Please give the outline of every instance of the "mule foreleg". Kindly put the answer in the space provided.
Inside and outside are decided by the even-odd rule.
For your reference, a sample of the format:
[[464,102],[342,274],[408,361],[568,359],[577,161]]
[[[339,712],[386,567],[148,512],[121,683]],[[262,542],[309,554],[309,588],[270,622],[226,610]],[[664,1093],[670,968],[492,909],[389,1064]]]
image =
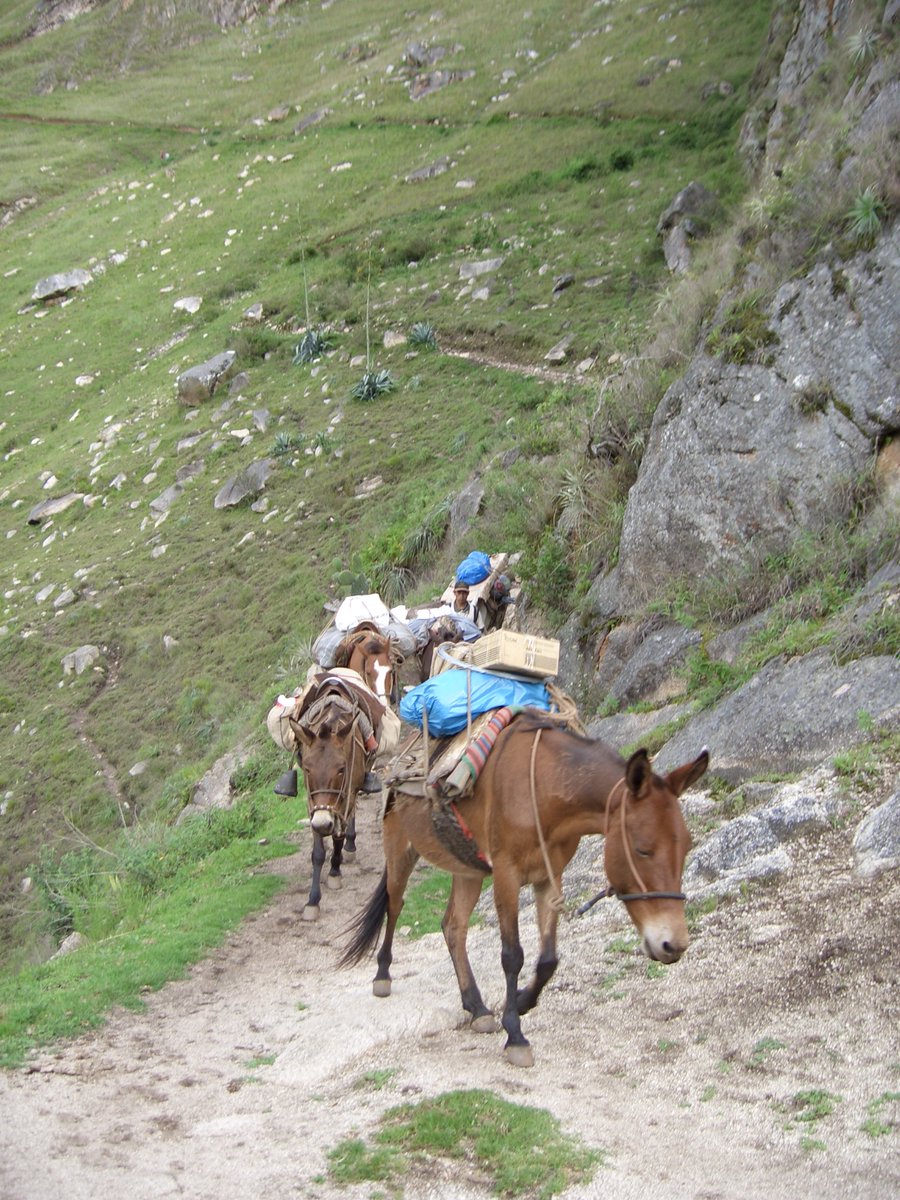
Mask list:
[[321,897],[321,873],[326,857],[326,852],[323,837],[314,830],[312,834],[313,840],[311,856],[312,868],[312,877],[310,891],[306,906],[303,911],[303,920],[316,920],[319,915],[319,908]]
[[534,973],[527,986],[519,990],[517,996],[517,1009],[519,1014],[523,1015],[535,1007],[543,989],[555,972],[558,964],[556,945],[556,937],[558,918],[558,911],[551,902],[549,884],[534,886],[538,928],[540,932],[540,947]]
[[463,1008],[472,1016],[472,1028],[477,1032],[497,1032],[498,1025],[492,1013],[484,1003],[467,955],[466,944],[469,920],[481,893],[482,881],[454,875],[448,905],[442,920],[442,931],[456,972]]
[[520,939],[518,918],[519,882],[516,876],[500,868],[495,858],[494,897],[501,937],[501,962],[506,982],[506,992],[502,1023],[508,1037],[503,1051],[512,1065],[528,1067],[534,1064],[533,1052],[522,1032],[517,1000],[518,996],[518,981],[524,962],[524,954]]
[[341,866],[343,857],[344,837],[332,836],[332,851],[329,874],[327,878],[327,886],[333,890],[338,890],[342,887]]

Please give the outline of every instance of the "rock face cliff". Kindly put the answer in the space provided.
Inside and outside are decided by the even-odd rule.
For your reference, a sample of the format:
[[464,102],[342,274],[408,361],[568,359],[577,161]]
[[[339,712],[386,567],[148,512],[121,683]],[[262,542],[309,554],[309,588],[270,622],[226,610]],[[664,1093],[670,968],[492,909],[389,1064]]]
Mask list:
[[[647,625],[646,610],[666,603],[678,586],[690,593],[721,579],[750,582],[759,565],[790,553],[799,540],[857,521],[861,494],[878,548],[862,572],[861,584],[895,557],[899,522],[896,435],[900,426],[900,251],[898,244],[896,172],[888,165],[900,154],[900,93],[896,36],[897,3],[861,14],[846,2],[811,2],[777,9],[773,28],[770,78],[760,80],[757,104],[746,120],[741,145],[756,180],[757,196],[733,231],[742,249],[731,283],[700,330],[696,348],[682,375],[670,386],[655,414],[638,477],[628,496],[617,564],[594,581],[582,610],[563,633],[563,659],[583,699],[660,702],[678,691],[666,679],[702,639],[674,626]],[[638,649],[656,665],[636,681],[633,668]],[[866,231],[848,232],[853,215],[870,217]],[[743,617],[766,605],[748,600]],[[658,643],[656,656],[649,652],[648,634]]]

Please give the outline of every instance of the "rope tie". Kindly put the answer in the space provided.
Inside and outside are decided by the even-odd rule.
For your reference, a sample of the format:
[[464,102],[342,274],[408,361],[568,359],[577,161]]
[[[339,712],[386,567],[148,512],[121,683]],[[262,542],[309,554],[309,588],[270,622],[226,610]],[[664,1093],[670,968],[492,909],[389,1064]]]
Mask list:
[[560,885],[557,881],[551,865],[538,810],[536,791],[536,780],[535,765],[538,746],[542,730],[538,729],[535,733],[532,746],[530,760],[530,787],[533,813],[540,846],[548,878],[554,892],[549,902],[551,909],[558,912],[564,908],[564,899]]

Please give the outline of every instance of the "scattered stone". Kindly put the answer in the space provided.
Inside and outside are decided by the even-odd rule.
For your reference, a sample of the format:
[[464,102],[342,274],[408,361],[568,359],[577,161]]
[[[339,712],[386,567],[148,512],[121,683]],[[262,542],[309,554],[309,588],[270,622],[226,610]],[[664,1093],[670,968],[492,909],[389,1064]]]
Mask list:
[[55,954],[51,956],[51,961],[56,958],[63,957],[74,952],[86,944],[88,940],[85,935],[76,931],[67,936],[61,944]]
[[451,160],[446,156],[429,165],[415,170],[406,175],[405,182],[412,183],[435,178],[446,172],[449,168]]
[[53,275],[40,280],[36,283],[31,297],[33,301],[51,300],[82,289],[94,280],[92,274],[88,271],[81,269],[75,269],[68,272]]
[[216,496],[214,502],[214,508],[221,509],[236,506],[249,496],[256,496],[262,491],[274,467],[273,460],[266,458],[253,463],[243,471],[227,480]]
[[202,304],[202,298],[197,296],[189,296],[180,299],[174,302],[173,307],[176,310],[184,311],[190,314],[196,313],[200,308]]
[[69,606],[77,600],[77,595],[71,588],[65,588],[53,602],[53,607],[56,611]]
[[65,675],[80,675],[102,657],[102,652],[98,646],[91,644],[85,644],[62,658],[61,663]]
[[26,522],[31,525],[39,525],[42,521],[65,511],[72,505],[84,499],[84,493],[72,492],[61,497],[51,498],[36,505],[30,512]]
[[463,280],[472,280],[486,274],[493,273],[500,269],[504,261],[503,256],[475,262],[466,262],[459,265],[459,278]]
[[562,339],[545,354],[544,360],[554,365],[560,365],[566,360],[570,348],[574,340],[574,334],[568,334]]
[[558,294],[572,285],[576,281],[576,276],[572,273],[566,273],[559,276],[554,280],[553,287],[553,294]]
[[176,482],[164,490],[160,495],[150,502],[149,506],[152,513],[156,516],[160,516],[168,511],[172,505],[182,494],[184,490],[183,484]]
[[200,365],[190,368],[179,376],[176,384],[179,401],[189,407],[211,398],[219,384],[228,377],[236,356],[234,351],[228,350],[217,355]]
[[853,842],[857,873],[864,877],[872,877],[884,871],[900,867],[900,789],[884,803],[867,816],[857,829]]
[[249,322],[257,323],[262,321],[264,312],[262,303],[256,302],[244,310],[243,317]]

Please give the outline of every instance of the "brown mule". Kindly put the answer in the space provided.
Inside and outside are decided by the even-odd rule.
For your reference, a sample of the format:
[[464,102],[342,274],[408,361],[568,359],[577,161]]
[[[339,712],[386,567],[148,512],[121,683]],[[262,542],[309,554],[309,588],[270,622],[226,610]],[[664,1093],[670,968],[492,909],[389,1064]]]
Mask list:
[[361,623],[344,637],[335,650],[334,666],[348,668],[357,672],[369,688],[386,703],[397,704],[398,672],[404,661],[397,644],[391,637],[382,633],[374,623],[366,621]]
[[[677,798],[708,770],[709,752],[661,777],[652,771],[646,750],[638,750],[626,761],[607,744],[564,730],[533,709],[519,716],[500,734],[471,795],[457,803],[460,820],[490,865],[501,939],[501,961],[507,984],[502,1024],[507,1034],[505,1053],[514,1065],[533,1066],[533,1052],[521,1029],[521,1016],[532,1009],[557,966],[556,936],[563,872],[585,834],[605,834],[605,864],[610,893],[619,896],[641,935],[645,952],[656,961],[670,964],[680,958],[689,943],[680,878],[690,839]],[[484,871],[455,857],[436,835],[427,800],[389,791],[383,831],[386,867],[379,887],[350,927],[352,935],[339,962],[351,966],[372,950],[387,918],[372,991],[378,996],[390,995],[393,938],[410,874],[420,856],[453,875],[450,897],[441,925],[457,977],[463,1005],[477,1031],[494,1031],[497,1025],[478,988],[466,952],[468,921],[481,893]],[[519,933],[519,892],[526,883],[533,886],[541,945],[533,977],[523,989],[517,985],[524,959]]]
[[381,703],[365,688],[347,679],[324,672],[315,678],[302,699],[299,710],[289,723],[295,737],[306,789],[312,836],[312,879],[310,892],[304,912],[304,920],[318,918],[321,895],[321,872],[326,856],[324,838],[331,837],[333,847],[327,886],[341,888],[341,869],[345,848],[348,861],[352,861],[356,851],[355,809],[357,795],[375,755],[385,710]]

